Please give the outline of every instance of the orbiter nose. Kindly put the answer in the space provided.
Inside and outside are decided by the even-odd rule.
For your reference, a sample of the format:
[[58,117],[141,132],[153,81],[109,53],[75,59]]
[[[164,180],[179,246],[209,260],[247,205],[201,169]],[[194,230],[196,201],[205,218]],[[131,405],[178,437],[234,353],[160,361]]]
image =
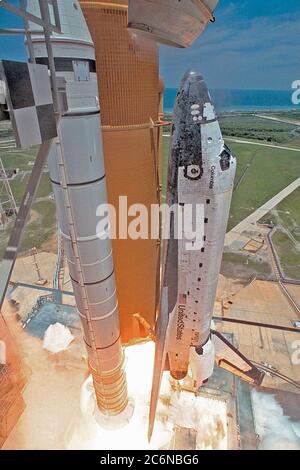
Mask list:
[[182,80],[178,96],[178,106],[185,115],[186,122],[190,124],[204,124],[215,120],[215,113],[210,94],[207,87],[204,79],[201,73],[193,69],[186,72]]
[[179,93],[180,93],[183,99],[184,105],[181,100],[181,105],[185,106],[188,105],[188,106],[199,105],[199,110],[205,121],[205,105],[211,105],[212,103],[211,97],[203,77],[200,72],[193,69],[186,72],[182,79]]
[[184,75],[181,82],[182,87],[185,83],[200,82],[204,82],[204,79],[202,75],[197,71],[193,69],[189,69]]

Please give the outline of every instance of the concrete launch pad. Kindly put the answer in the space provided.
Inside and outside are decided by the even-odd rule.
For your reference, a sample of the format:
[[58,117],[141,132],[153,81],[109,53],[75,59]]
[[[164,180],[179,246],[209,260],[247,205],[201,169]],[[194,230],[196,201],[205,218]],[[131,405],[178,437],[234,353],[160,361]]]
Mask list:
[[[299,365],[293,363],[292,358],[294,342],[299,341],[299,334],[292,332],[270,329],[262,326],[258,327],[246,324],[237,324],[225,322],[217,323],[218,331],[232,333],[241,352],[258,363],[264,362],[273,366],[282,373],[296,381],[300,382],[300,370]],[[239,290],[231,299],[230,307],[223,311],[221,317],[234,319],[286,327],[293,327],[293,322],[299,316],[282,291],[278,283],[259,280],[254,280],[252,283]],[[264,380],[264,387],[268,387],[293,392],[297,392],[296,388],[279,378],[266,376]],[[299,298],[300,292],[300,286],[293,286],[287,285],[287,289],[292,289],[295,299]]]
[[[111,432],[106,437],[97,426],[95,434],[86,416],[82,428],[83,435],[87,430],[90,437],[88,441],[70,439],[76,422],[83,417],[80,408],[80,388],[87,376],[86,356],[76,310],[69,306],[58,306],[52,303],[44,305],[26,329],[21,331],[11,314],[6,319],[17,333],[15,337],[22,352],[28,370],[29,382],[24,394],[26,408],[18,423],[4,445],[4,449],[83,448],[110,448],[111,444]],[[251,401],[251,388],[226,372],[216,367],[213,376],[201,391],[198,404],[201,417],[196,427],[195,417],[200,415],[191,404],[185,406],[186,400],[192,400],[192,394],[183,390],[179,401],[177,392],[172,391],[173,402],[169,393],[170,387],[162,394],[157,422],[160,438],[153,441],[151,448],[185,449],[204,448],[255,449],[259,444],[256,434]],[[268,322],[290,326],[296,314],[277,285],[270,282],[257,280],[246,286],[221,276],[219,295],[215,310],[216,314],[239,319]],[[298,367],[285,368],[289,357],[289,344],[300,335],[228,323],[217,323],[217,328],[229,334],[228,338],[238,344],[243,352],[257,361],[265,360],[297,380]],[[148,449],[147,434],[149,395],[151,383],[153,352],[153,342],[127,347],[129,356],[127,360],[130,394],[135,399],[139,396],[135,409],[140,416],[129,433],[138,437],[136,441],[124,439],[125,428],[121,429],[115,442],[118,448],[123,439],[125,448],[134,448]],[[50,354],[42,348],[42,337],[47,326],[58,321],[69,326],[75,339],[68,350],[55,355]],[[294,409],[287,407],[282,395],[277,389],[292,393],[296,390],[279,379],[267,377],[266,386],[277,394],[286,414],[295,420],[299,419],[296,412],[299,401],[297,395],[293,393]],[[13,292],[13,298],[20,301],[23,319],[29,313],[37,298],[46,292],[31,288],[18,286]],[[186,409],[191,409],[188,422],[181,417],[187,415]],[[294,297],[299,293],[299,286],[293,286]],[[210,415],[218,417],[210,419],[205,411],[210,407]],[[228,308],[221,310],[222,301]],[[136,377],[141,377],[137,385]],[[146,348],[145,356],[141,353]],[[29,283],[34,279],[28,278]]]
[[[257,450],[258,442],[255,432],[254,418],[251,401],[251,387],[246,383],[240,380],[231,374],[216,366],[213,375],[205,386],[201,390],[199,394],[222,401],[226,404],[227,428],[227,437],[228,449]],[[231,342],[233,341],[232,335],[226,335]]]

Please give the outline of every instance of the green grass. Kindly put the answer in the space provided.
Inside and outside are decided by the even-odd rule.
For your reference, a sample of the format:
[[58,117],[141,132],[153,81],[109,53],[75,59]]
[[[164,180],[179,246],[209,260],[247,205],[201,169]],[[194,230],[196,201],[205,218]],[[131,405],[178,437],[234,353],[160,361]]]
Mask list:
[[27,225],[22,242],[20,248],[20,252],[26,252],[34,246],[39,249],[53,234],[56,229],[55,205],[53,201],[46,201],[44,202],[38,202],[33,205],[33,210],[37,212],[39,216],[37,220]]
[[43,174],[41,179],[39,187],[37,191],[36,197],[38,198],[42,198],[47,197],[53,192],[52,185],[48,174]]
[[[300,135],[300,126],[296,124],[283,123],[258,117],[256,114],[252,113],[220,113],[219,118],[219,122],[224,136],[244,139],[254,141],[288,145],[294,146],[293,144],[299,145]],[[291,111],[291,112],[284,112],[275,114],[266,112],[262,114],[285,119],[291,119],[296,121],[300,121],[300,112]],[[172,116],[166,114],[165,119],[167,120],[171,120]],[[165,128],[165,132],[169,132],[170,128]]]
[[[25,171],[31,171],[32,167],[29,163],[34,162],[37,150],[34,148],[27,151],[22,151],[13,149],[3,150],[0,147],[0,156],[6,169],[17,169]],[[1,133],[0,136],[1,139]]]
[[[236,182],[238,181],[247,164],[252,162],[240,184],[233,195],[228,230],[232,228],[241,221],[296,179],[300,172],[300,153],[273,148],[228,142],[228,144],[237,158],[237,167]],[[164,137],[164,158],[163,163],[164,195],[165,193],[165,185],[169,145],[170,137]]]
[[300,137],[298,138],[296,138],[289,142],[284,144],[284,146],[291,148],[300,148]]
[[284,123],[268,120],[247,114],[245,115],[240,115],[220,116],[219,121],[224,136],[230,137],[229,136],[247,139],[277,143],[281,144],[293,139],[293,132],[296,126],[291,124]]
[[300,188],[299,188],[286,198],[271,212],[261,219],[261,223],[271,223],[275,224],[279,227],[273,236],[273,242],[279,257],[282,268],[286,276],[295,279],[300,279],[300,251],[297,243],[300,243]]
[[[56,226],[55,205],[54,201],[44,201],[42,202],[34,203],[32,209],[37,215],[37,219],[27,225],[25,229],[21,244],[19,248],[19,253],[23,254],[33,247],[39,248],[48,241],[56,230]],[[12,226],[12,223],[6,230],[0,232],[0,261],[3,255],[6,248]]]
[[[298,121],[300,120],[300,110],[293,110],[289,111],[284,111],[280,112],[272,113],[272,117],[276,117],[285,119],[289,119],[293,120]],[[266,113],[262,113],[260,114],[264,114]]]
[[[48,197],[52,192],[52,188],[48,174],[43,173],[37,192],[36,198],[45,198],[45,201],[34,202],[32,209],[36,212],[35,216],[37,219],[27,225],[19,251],[23,253],[35,246],[38,248],[44,243],[51,238],[56,229],[55,206],[54,201],[49,200]],[[19,205],[23,197],[32,169],[32,164],[36,158],[37,148],[32,148],[26,151],[15,149],[2,149],[0,144],[0,156],[6,169],[19,169],[19,172],[15,178],[9,182],[17,205]],[[0,123],[0,142],[13,138],[13,133],[8,123],[5,121]],[[6,247],[12,224],[4,231],[0,232],[0,260]]]
[[244,268],[245,272],[248,276],[250,273],[263,274],[267,275],[271,274],[271,268],[269,264],[263,261],[259,262],[252,258],[252,255],[247,255],[236,253],[231,253],[225,252],[223,256],[222,262],[228,264],[228,263],[232,265],[232,271],[234,274],[234,266],[239,266],[240,268]]
[[292,232],[294,237],[300,242],[300,190],[299,188],[285,199],[278,205],[277,210],[280,216],[280,218],[284,226],[288,228]]
[[300,173],[300,153],[271,148],[240,144],[230,142],[230,146],[237,158],[238,165],[237,178],[251,157],[254,156],[253,160],[245,175],[241,183],[233,194],[229,224],[229,230],[253,212],[296,179]]
[[10,121],[1,121],[0,124],[0,141],[3,140],[7,140],[14,139],[14,136],[12,128],[9,122]]
[[[29,176],[29,172],[26,176],[22,175],[17,175],[10,183],[11,189],[15,198],[17,205],[20,205],[21,200],[24,195],[27,183],[30,175]],[[50,195],[52,191],[51,183],[47,174],[43,174],[41,180],[41,181],[36,194],[36,198],[46,197]]]
[[300,244],[300,187],[291,194],[286,198],[277,206],[276,205],[275,211],[272,211],[260,220],[263,223],[278,223],[286,228]]
[[293,279],[300,279],[300,252],[295,246],[286,233],[279,230],[277,230],[273,236],[273,242],[276,248],[280,261],[281,267],[285,275],[286,276]]

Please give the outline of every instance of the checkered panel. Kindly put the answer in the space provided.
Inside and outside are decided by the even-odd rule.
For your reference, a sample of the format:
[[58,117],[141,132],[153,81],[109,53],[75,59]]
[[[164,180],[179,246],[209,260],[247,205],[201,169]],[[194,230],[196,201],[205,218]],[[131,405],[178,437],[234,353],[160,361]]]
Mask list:
[[36,64],[31,64],[9,61],[0,61],[0,74],[6,85],[7,95],[7,101],[16,138],[17,144],[20,148],[24,149],[40,144],[57,136],[57,130],[48,70],[47,66]]

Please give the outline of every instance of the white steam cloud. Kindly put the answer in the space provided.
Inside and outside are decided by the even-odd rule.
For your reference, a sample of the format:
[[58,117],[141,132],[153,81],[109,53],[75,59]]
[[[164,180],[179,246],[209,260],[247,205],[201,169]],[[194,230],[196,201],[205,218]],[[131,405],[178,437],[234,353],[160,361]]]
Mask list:
[[252,393],[252,400],[256,429],[256,431],[259,436],[260,444],[259,448],[262,450],[300,450],[300,422],[294,423],[285,415],[281,406],[279,405],[274,396],[267,394],[258,392],[254,390]]

